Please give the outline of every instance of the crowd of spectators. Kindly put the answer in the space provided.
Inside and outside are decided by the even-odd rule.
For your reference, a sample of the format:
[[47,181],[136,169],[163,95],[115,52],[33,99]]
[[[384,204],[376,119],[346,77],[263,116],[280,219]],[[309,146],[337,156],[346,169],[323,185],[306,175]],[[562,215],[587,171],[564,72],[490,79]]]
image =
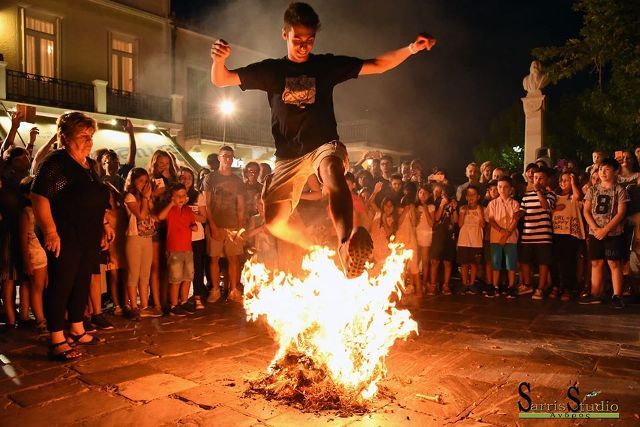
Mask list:
[[[49,357],[65,361],[82,356],[77,346],[99,344],[101,340],[89,332],[114,327],[108,315],[124,316],[132,321],[161,316],[186,316],[222,299],[232,303],[242,303],[241,265],[251,257],[272,269],[296,272],[300,267],[295,247],[273,237],[265,225],[262,188],[271,171],[269,164],[246,159],[242,171],[232,168],[235,152],[229,145],[207,158],[208,167],[196,171],[178,161],[172,151],[156,150],[147,165],[137,165],[135,135],[131,122],[125,119],[123,129],[129,136],[129,154],[124,165],[113,149],[92,150],[96,122],[84,113],[72,112],[58,117],[56,134],[34,154],[39,129],[32,128],[28,145],[18,147],[14,140],[23,117],[14,112],[9,133],[0,148],[0,272],[3,324],[6,331],[22,326],[50,336]],[[585,305],[609,301],[615,308],[624,308],[624,296],[634,292],[629,266],[640,221],[639,168],[636,153],[621,151],[610,157],[604,152],[593,152],[593,164],[582,170],[571,160],[553,167],[546,157],[526,166],[525,173],[495,167],[489,162],[467,164],[464,183],[456,187],[442,168],[425,169],[421,160],[404,161],[396,168],[393,157],[371,150],[351,165],[346,178],[353,197],[354,227],[364,226],[375,241],[370,273],[375,274],[390,252],[389,243],[396,242],[413,251],[405,273],[405,293],[415,301],[438,294],[481,294],[487,297],[575,300]],[[336,246],[335,232],[326,213],[327,205],[319,180],[312,176],[306,183],[301,202],[293,215],[317,245]]]

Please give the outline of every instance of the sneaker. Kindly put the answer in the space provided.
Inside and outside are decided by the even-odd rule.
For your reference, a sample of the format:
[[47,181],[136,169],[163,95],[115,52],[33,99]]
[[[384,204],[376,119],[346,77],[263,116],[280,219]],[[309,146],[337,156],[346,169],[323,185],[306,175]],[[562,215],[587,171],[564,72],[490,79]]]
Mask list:
[[154,308],[150,308],[151,317],[161,317],[165,314],[162,308],[160,307],[152,307]]
[[196,311],[197,310],[202,310],[205,308],[201,301],[201,298],[199,297],[194,297],[194,302]]
[[518,291],[514,285],[513,287],[509,287],[505,290],[507,291],[506,298],[509,299],[516,299],[518,296]]
[[524,285],[520,285],[518,288],[518,293],[519,295],[523,295],[533,293],[533,289],[529,286]]
[[494,298],[499,292],[499,291],[497,287],[490,287],[486,292],[486,293],[484,296],[487,298]]
[[189,314],[194,314],[196,310],[195,307],[195,303],[188,301],[188,302],[181,304],[180,307],[182,307],[183,310]]
[[624,302],[621,296],[615,295],[613,295],[611,300],[611,304],[613,308],[618,309],[623,309],[625,306]]
[[468,295],[476,295],[477,293],[475,286],[471,285],[472,286],[466,286],[465,291],[464,293]]
[[113,315],[118,316],[122,316],[124,312],[121,306],[117,305],[114,305],[113,310]]
[[92,333],[96,332],[96,327],[94,326],[89,318],[84,318],[83,321],[83,326],[86,333]]
[[543,291],[540,289],[536,289],[532,296],[532,300],[542,300],[544,297]]
[[141,314],[141,310],[137,308],[135,309],[131,309],[126,312],[126,317],[131,320],[134,321],[140,321],[142,316]]
[[221,292],[219,288],[219,287],[211,290],[207,299],[207,303],[214,303],[221,299]]
[[449,285],[444,285],[442,291],[442,295],[452,295],[452,293]]
[[550,293],[549,294],[549,298],[552,299],[557,299],[559,294],[559,290],[557,287],[553,287]]
[[599,304],[603,303],[600,297],[589,294],[584,294],[580,298],[579,297],[578,304],[584,305]]
[[114,329],[114,327],[112,323],[105,318],[103,314],[98,314],[96,315],[92,315],[91,320],[91,321],[98,329],[103,330],[109,330]]
[[168,315],[171,316],[175,316],[182,317],[187,315],[188,313],[179,305],[175,306],[173,306],[168,309]]
[[227,302],[233,302],[242,303],[243,301],[243,297],[241,293],[237,290],[233,290],[228,294],[227,298]]
[[353,278],[361,276],[365,270],[366,264],[373,252],[373,241],[368,231],[362,227],[358,227],[352,235],[348,242],[342,244],[339,252],[339,256],[346,274],[347,278]]
[[571,294],[569,292],[565,291],[564,291],[561,296],[561,301],[566,302],[567,302],[571,300]]
[[427,296],[435,296],[436,294],[436,286],[432,285],[428,287]]

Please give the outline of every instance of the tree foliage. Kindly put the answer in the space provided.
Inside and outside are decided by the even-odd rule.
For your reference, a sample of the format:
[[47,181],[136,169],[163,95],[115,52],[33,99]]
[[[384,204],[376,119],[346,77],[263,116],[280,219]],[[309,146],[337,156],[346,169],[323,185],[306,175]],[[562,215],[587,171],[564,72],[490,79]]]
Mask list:
[[570,79],[582,73],[591,73],[591,85],[578,96],[578,103],[573,124],[577,135],[583,139],[590,148],[598,147],[609,151],[625,147],[632,148],[640,142],[640,2],[621,0],[578,0],[574,5],[574,9],[582,15],[582,26],[577,36],[566,41],[565,45],[538,48],[533,50],[533,55],[542,62],[552,82]]

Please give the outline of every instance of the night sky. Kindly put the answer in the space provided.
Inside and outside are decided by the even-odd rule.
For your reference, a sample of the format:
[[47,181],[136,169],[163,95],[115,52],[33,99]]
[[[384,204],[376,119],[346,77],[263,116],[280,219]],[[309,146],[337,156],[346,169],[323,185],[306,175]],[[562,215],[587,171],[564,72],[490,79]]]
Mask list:
[[[408,44],[419,31],[427,31],[437,37],[438,43],[433,51],[422,53],[384,75],[361,78],[336,89],[335,101],[338,120],[369,118],[380,122],[387,131],[384,135],[386,143],[408,149],[427,160],[427,168],[436,165],[452,168],[453,175],[461,175],[465,163],[472,159],[472,148],[487,135],[491,121],[499,113],[510,107],[525,95],[521,82],[528,72],[532,49],[536,47],[563,44],[566,39],[579,33],[580,17],[571,10],[572,1],[565,0],[541,0],[534,2],[498,0],[421,1],[415,0],[373,1],[355,0],[349,1],[325,0],[309,2],[319,14],[323,27],[314,48],[315,53],[326,52],[352,55],[366,58]],[[244,0],[213,1],[209,0],[172,1],[177,18],[188,21],[214,35],[276,57],[285,56],[286,48],[278,33],[288,1],[276,0],[260,2]],[[544,90],[549,97],[556,97],[571,88],[571,83],[564,83]]]

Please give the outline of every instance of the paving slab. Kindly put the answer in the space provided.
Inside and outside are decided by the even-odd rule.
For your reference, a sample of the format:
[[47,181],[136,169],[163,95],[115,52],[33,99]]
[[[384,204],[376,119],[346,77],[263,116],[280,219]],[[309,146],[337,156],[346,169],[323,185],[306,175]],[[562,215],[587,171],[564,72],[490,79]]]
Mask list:
[[174,425],[181,424],[180,420],[203,410],[195,405],[189,404],[173,398],[161,398],[147,403],[124,408],[98,417],[93,417],[83,421],[78,425],[89,427],[120,427],[125,426],[148,427],[156,427],[162,425]]
[[75,372],[70,370],[63,366],[49,365],[49,369],[44,370],[36,373],[23,375],[7,379],[0,382],[0,395],[3,395],[20,390],[44,385],[56,381],[60,381],[77,376]]
[[198,385],[193,382],[173,375],[162,373],[158,373],[123,382],[118,385],[118,394],[119,394],[133,401],[149,401],[170,395],[186,389],[192,388]]
[[156,356],[141,350],[128,350],[122,352],[90,358],[91,359],[83,359],[73,364],[73,369],[81,374],[89,374],[130,365],[156,358]]
[[158,356],[173,356],[205,350],[211,347],[211,345],[201,340],[187,339],[179,336],[175,337],[168,335],[165,339],[151,346],[146,349],[147,352]]
[[63,426],[75,424],[86,418],[94,417],[114,411],[131,405],[126,399],[96,390],[90,390],[86,392],[53,402],[49,405],[37,406],[0,411],[0,426],[13,426],[19,420],[19,427],[40,427],[45,423]]
[[42,387],[13,393],[9,395],[10,399],[22,407],[26,407],[47,402],[51,402],[75,395],[88,390],[85,384],[75,379],[59,381]]
[[212,409],[212,410],[200,412],[185,418],[180,421],[180,426],[222,426],[245,427],[260,425],[262,423],[256,418],[245,415],[231,408],[222,405]]
[[104,370],[87,374],[80,375],[81,380],[91,385],[103,386],[106,385],[115,385],[138,378],[159,373],[159,371],[144,363],[137,364],[119,368]]

